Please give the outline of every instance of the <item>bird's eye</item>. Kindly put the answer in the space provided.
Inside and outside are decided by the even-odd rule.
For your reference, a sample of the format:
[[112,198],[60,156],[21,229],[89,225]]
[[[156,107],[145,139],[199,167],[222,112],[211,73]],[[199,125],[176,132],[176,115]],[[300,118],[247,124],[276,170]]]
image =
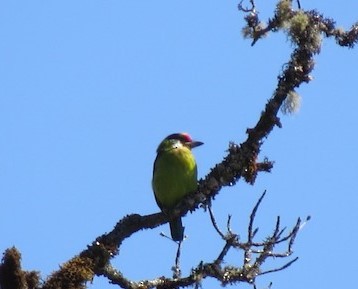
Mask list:
[[182,147],[182,145],[180,141],[175,141],[174,143],[173,141],[173,146],[171,146],[175,149],[179,149],[178,148]]

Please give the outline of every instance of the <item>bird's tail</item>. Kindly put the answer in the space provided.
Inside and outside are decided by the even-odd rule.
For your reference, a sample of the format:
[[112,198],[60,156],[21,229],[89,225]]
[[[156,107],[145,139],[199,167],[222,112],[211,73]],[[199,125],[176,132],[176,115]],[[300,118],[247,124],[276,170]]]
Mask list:
[[175,241],[182,241],[184,237],[184,226],[183,228],[181,217],[177,217],[179,218],[176,218],[171,221],[170,222],[170,228],[172,239]]

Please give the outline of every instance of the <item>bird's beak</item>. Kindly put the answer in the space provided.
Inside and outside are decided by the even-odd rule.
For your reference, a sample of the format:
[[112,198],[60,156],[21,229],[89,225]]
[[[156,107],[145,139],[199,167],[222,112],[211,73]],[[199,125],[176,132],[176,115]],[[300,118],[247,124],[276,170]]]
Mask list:
[[188,142],[187,144],[191,149],[199,146],[204,144],[203,142],[197,141],[190,141],[192,142]]

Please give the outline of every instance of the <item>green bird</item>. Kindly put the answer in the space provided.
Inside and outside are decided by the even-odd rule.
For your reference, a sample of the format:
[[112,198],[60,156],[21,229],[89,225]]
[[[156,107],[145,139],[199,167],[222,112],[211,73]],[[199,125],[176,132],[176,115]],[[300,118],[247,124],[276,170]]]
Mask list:
[[[176,133],[168,136],[160,143],[157,149],[157,156],[154,163],[153,173],[152,186],[157,204],[163,212],[168,213],[189,193],[195,191],[197,188],[197,167],[196,162],[191,150],[193,148],[202,145],[204,142],[195,141],[186,133]],[[172,239],[175,241],[182,241],[184,236],[184,228],[180,217],[170,220],[170,228]]]

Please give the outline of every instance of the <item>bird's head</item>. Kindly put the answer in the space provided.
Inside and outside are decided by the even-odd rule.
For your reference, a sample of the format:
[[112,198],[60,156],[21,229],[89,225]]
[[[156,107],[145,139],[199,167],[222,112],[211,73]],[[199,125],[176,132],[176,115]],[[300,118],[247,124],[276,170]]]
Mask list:
[[184,146],[190,149],[194,148],[203,144],[203,142],[197,141],[192,140],[192,139],[188,133],[175,133],[168,136],[162,141],[158,147],[157,152],[158,153],[165,150],[172,149],[172,148]]

